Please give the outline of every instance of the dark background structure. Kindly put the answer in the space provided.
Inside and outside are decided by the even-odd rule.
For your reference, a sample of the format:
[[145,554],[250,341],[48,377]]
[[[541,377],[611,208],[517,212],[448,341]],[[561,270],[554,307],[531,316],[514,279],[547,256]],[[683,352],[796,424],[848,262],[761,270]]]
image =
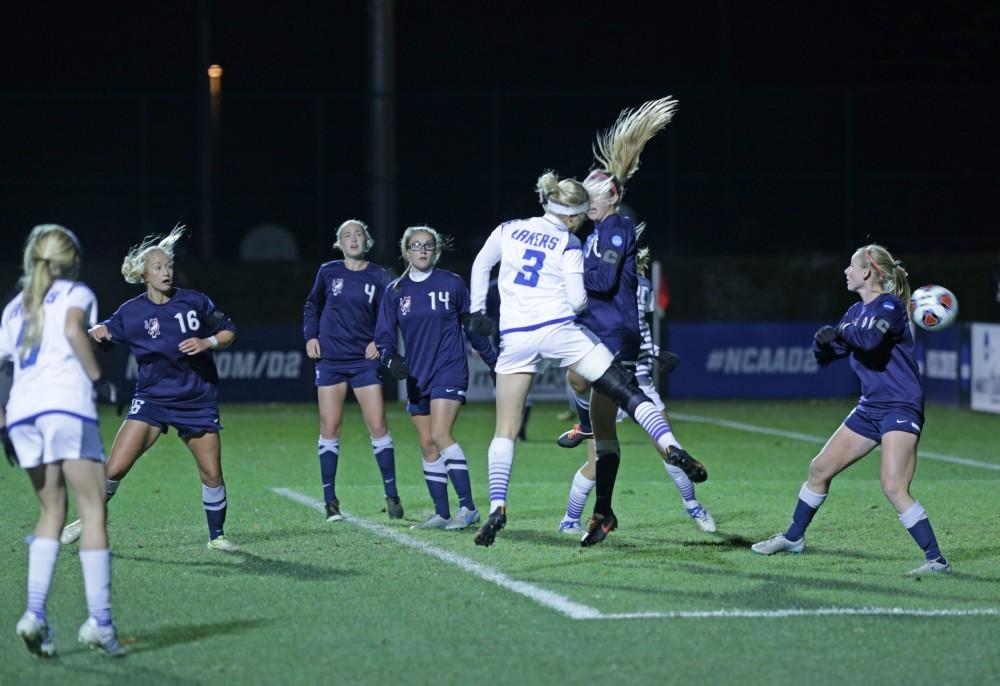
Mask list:
[[[5,285],[13,282],[23,236],[37,222],[60,222],[78,231],[112,298],[127,291],[115,275],[116,261],[143,236],[185,222],[193,231],[180,256],[185,277],[211,293],[231,287],[252,320],[293,321],[318,262],[331,258],[332,228],[348,216],[370,219],[384,210],[379,193],[394,197],[391,226],[373,226],[381,238],[374,258],[389,264],[398,260],[396,240],[406,225],[427,223],[456,238],[456,252],[443,263],[462,273],[489,231],[504,219],[535,214],[534,180],[547,167],[580,178],[589,170],[592,135],[612,123],[620,110],[669,93],[681,102],[675,121],[647,147],[625,200],[650,227],[646,239],[671,276],[676,315],[685,318],[796,318],[840,312],[846,302],[838,273],[853,248],[873,240],[887,245],[909,264],[916,280],[946,282],[960,293],[964,312],[990,316],[990,281],[1000,249],[994,202],[1000,190],[996,29],[1000,24],[1000,6],[988,2],[948,5],[898,2],[834,3],[503,2],[349,0],[327,3],[187,0],[182,2],[10,3],[2,11],[0,50],[0,219]],[[240,243],[251,229],[271,223],[292,234],[300,259],[284,263],[240,263]],[[387,157],[376,159],[374,137],[379,122],[390,122]],[[222,65],[221,91],[211,101],[207,65]]]

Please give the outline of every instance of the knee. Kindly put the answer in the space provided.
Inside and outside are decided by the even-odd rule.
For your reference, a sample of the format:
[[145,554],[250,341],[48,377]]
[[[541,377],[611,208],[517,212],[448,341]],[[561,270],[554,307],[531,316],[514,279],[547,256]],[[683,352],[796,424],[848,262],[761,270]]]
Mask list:
[[341,423],[336,421],[321,420],[321,437],[331,439],[338,438],[341,430]]
[[450,433],[450,431],[440,431],[432,433],[431,442],[435,449],[439,452],[443,450],[455,442]]
[[832,480],[833,476],[831,472],[821,460],[819,456],[812,460],[810,464],[808,477],[810,482],[817,483],[827,484]]
[[883,476],[881,481],[882,488],[885,495],[890,502],[895,505],[905,500],[908,495],[908,484],[898,479],[891,477]]
[[208,470],[202,469],[200,470],[202,483],[206,486],[214,488],[222,485],[224,480],[221,468],[213,468]]
[[[428,439],[420,441],[420,449],[425,459],[433,457],[436,461],[439,452],[434,441],[428,438]],[[429,459],[428,459],[428,461],[434,461]]]
[[575,393],[582,394],[586,392],[589,388],[589,382],[578,374],[571,370],[567,372],[567,381]]

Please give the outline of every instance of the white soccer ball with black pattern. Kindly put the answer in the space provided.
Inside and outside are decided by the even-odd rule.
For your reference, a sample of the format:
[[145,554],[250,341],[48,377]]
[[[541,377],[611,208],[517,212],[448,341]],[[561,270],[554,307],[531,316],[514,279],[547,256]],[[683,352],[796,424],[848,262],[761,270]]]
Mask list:
[[957,317],[959,307],[957,297],[948,289],[939,285],[925,285],[913,291],[911,298],[911,317],[913,322],[922,329],[929,331],[936,331],[944,329],[952,325]]

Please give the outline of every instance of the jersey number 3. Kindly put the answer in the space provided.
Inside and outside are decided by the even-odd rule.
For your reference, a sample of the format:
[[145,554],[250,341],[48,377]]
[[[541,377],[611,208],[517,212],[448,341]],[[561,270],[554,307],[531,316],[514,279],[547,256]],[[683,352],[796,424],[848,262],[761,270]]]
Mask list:
[[516,274],[513,283],[533,288],[537,285],[540,277],[539,273],[544,264],[546,253],[536,250],[526,249],[523,256],[524,264],[521,271]]

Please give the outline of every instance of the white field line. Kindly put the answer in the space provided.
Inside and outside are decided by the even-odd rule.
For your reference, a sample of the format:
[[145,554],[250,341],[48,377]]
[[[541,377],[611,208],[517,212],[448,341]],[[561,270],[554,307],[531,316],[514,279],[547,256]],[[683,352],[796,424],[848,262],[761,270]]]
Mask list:
[[[999,616],[1000,608],[953,609],[934,609],[928,610],[878,607],[759,610],[727,609],[711,611],[681,611],[618,613],[605,613],[533,584],[512,579],[505,574],[455,553],[438,547],[389,527],[359,518],[342,511],[345,521],[382,537],[436,558],[484,580],[525,597],[568,618],[578,620],[615,620],[669,618],[691,619],[714,618],[782,618],[837,615],[948,617],[979,616]],[[287,488],[271,488],[272,492],[319,511],[324,512],[324,502]]]
[[[788,431],[705,416],[670,412],[671,418],[680,420],[714,425],[746,432],[783,437],[821,445],[826,443],[828,438],[810,434]],[[918,459],[928,459],[995,471],[1000,471],[1000,463],[992,463],[930,451],[918,449]]]

